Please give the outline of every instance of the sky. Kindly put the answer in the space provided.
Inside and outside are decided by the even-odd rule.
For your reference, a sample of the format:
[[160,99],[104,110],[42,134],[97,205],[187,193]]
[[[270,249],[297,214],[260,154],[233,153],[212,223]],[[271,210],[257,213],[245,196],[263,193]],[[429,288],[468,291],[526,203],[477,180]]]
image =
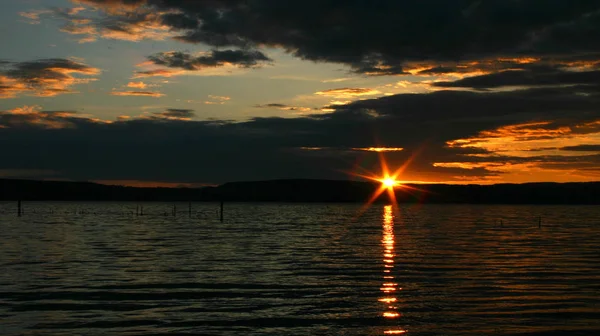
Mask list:
[[398,179],[407,182],[475,184],[600,181],[600,2],[596,0],[288,0],[2,0],[0,6],[0,178],[89,181],[136,186],[202,186],[234,181],[296,178],[353,179],[379,171],[382,157],[392,170],[401,169]]

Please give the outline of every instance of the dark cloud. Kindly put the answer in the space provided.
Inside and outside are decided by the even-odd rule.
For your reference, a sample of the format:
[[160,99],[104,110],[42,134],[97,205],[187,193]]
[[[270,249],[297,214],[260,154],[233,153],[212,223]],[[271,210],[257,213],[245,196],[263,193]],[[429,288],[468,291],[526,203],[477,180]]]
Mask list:
[[4,62],[0,63],[0,98],[10,98],[23,93],[33,94],[39,96],[53,96],[66,93],[74,93],[71,87],[78,84],[85,84],[95,79],[93,78],[81,78],[73,76],[80,75],[91,76],[99,74],[100,70],[77,61],[57,58],[59,59],[42,59],[33,61],[17,62]]
[[166,118],[183,119],[183,120],[188,119],[195,117],[194,110],[186,109],[168,109],[165,111],[154,114],[158,116]]
[[110,93],[111,95],[120,96],[136,96],[149,97],[153,97],[158,98],[164,96],[165,94],[159,92],[147,91],[111,91]]
[[173,68],[181,68],[187,70],[200,70],[209,67],[218,67],[230,64],[246,68],[257,67],[263,63],[273,61],[260,51],[252,50],[213,50],[205,55],[197,56],[182,52],[164,52],[149,56],[148,59],[155,64]]
[[100,121],[90,118],[82,117],[75,111],[42,111],[39,106],[26,106],[6,111],[0,111],[0,128],[23,129],[58,129],[75,128],[77,124],[88,123],[95,123]]
[[540,69],[538,70],[512,70],[499,72],[478,76],[469,77],[450,82],[435,82],[431,85],[438,87],[446,87],[484,89],[497,88],[507,86],[522,86],[526,87],[539,86],[589,85],[594,85],[595,92],[600,84],[600,71],[568,71],[556,69]]
[[597,167],[600,167],[600,155],[587,155],[583,156],[554,157],[550,160],[540,162],[539,165],[540,167],[549,169],[568,170],[581,170],[590,171],[596,172],[597,176],[600,176],[600,169]]
[[[569,57],[579,60],[600,52],[600,43],[597,38],[600,34],[600,3],[594,0],[555,1],[541,0],[498,0],[486,1],[464,0],[451,1],[439,0],[415,0],[372,2],[362,1],[309,0],[297,1],[262,0],[249,1],[241,0],[217,1],[150,0],[146,1],[88,0],[88,4],[99,6],[108,12],[118,12],[116,8],[128,8],[135,13],[142,11],[161,13],[160,22],[170,28],[178,40],[215,46],[245,48],[259,46],[280,47],[303,59],[346,64],[357,72],[375,74],[392,74],[405,73],[413,67],[412,62],[433,64],[453,62],[463,65],[481,59],[518,58],[529,57],[546,58]],[[140,23],[121,13],[112,16],[124,26],[133,25],[139,27]],[[104,28],[119,26],[114,21],[97,23]]]
[[335,89],[330,89],[316,92],[316,94],[326,96],[331,96],[335,97],[346,98],[364,96],[381,94],[381,92],[375,89],[365,88],[337,88]]
[[276,109],[284,111],[292,111],[305,112],[309,112],[317,109],[315,108],[304,107],[298,106],[294,106],[286,104],[276,103],[270,103],[266,104],[260,104],[254,105],[255,108],[259,108]]
[[76,1],[84,4],[97,5],[99,5],[108,7],[117,6],[122,6],[122,5],[135,7],[136,6],[142,4],[146,2],[146,0],[78,0]]
[[[447,142],[459,139],[514,136],[519,143],[547,136],[552,137],[600,133],[600,98],[578,94],[569,87],[499,92],[442,91],[426,94],[403,94],[359,101],[341,106],[331,106],[332,113],[304,116],[297,118],[257,118],[242,122],[213,120],[205,121],[190,120],[192,111],[173,109],[144,118],[124,119],[108,123],[75,114],[59,114],[38,110],[5,111],[0,118],[0,145],[3,149],[3,159],[0,169],[32,169],[57,171],[65,178],[99,180],[139,180],[200,183],[296,177],[317,178],[348,178],[346,173],[358,165],[372,170],[378,166],[376,152],[351,150],[355,148],[386,147],[401,148],[405,150],[384,153],[392,166],[399,166],[414,156],[403,177],[412,180],[472,180],[502,176],[502,166],[528,164],[536,166],[568,167],[570,172],[580,161],[588,176],[599,173],[596,161],[586,156],[565,157],[531,153],[534,157],[519,157],[474,147],[449,146]],[[320,147],[327,150],[309,150]]]
[[588,145],[568,146],[560,148],[561,150],[570,151],[596,151],[600,152],[600,145],[596,144],[590,144]]
[[262,104],[256,105],[253,107],[260,108],[285,108],[289,106],[290,105],[278,103],[270,103],[268,104]]
[[589,70],[598,69],[600,64],[600,53],[582,54],[575,54],[558,57],[550,56],[516,56],[510,57],[496,56],[492,58],[483,58],[471,60],[440,61],[430,62],[414,62],[408,70],[411,74],[424,76],[431,75],[441,75],[448,74],[461,75],[486,74],[505,71],[510,71],[525,70],[532,74],[544,74],[570,70]]
[[177,76],[175,75],[181,74],[181,72],[176,70],[162,69],[157,69],[153,70],[141,71],[136,71],[133,77],[135,79],[139,78],[156,77],[168,77]]

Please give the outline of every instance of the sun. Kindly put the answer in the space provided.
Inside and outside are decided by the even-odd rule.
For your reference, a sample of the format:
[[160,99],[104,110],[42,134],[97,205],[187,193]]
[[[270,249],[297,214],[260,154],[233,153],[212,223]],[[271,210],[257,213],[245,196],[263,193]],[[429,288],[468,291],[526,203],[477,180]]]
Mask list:
[[383,186],[389,189],[389,188],[393,188],[395,186],[399,184],[394,178],[388,177],[383,179],[382,178],[381,182]]
[[380,183],[379,187],[374,191],[370,197],[358,212],[359,218],[383,193],[387,193],[388,199],[392,206],[397,207],[397,201],[396,196],[397,188],[402,189],[401,193],[411,193],[413,191],[426,192],[423,190],[400,182],[398,179],[415,158],[419,151],[415,151],[400,167],[394,170],[390,170],[383,152],[378,153],[381,170],[379,174],[356,165],[355,169],[358,169],[363,172],[354,172],[356,171],[346,172],[352,175],[376,182]]

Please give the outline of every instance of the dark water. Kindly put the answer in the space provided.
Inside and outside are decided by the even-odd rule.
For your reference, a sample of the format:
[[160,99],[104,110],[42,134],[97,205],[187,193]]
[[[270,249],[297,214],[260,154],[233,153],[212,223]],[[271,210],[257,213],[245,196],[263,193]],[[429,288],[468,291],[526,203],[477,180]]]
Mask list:
[[[343,205],[226,204],[225,223],[218,223],[216,204],[195,204],[192,218],[188,217],[187,204],[178,204],[178,217],[170,216],[172,204],[145,204],[146,217],[134,217],[135,204],[25,203],[25,216],[16,218],[14,204],[0,204],[0,335],[310,335],[380,335],[405,333],[409,335],[600,335],[600,207],[572,206],[401,206],[398,211],[381,205],[373,206],[359,219],[354,218],[359,206]],[[542,216],[543,226],[538,229],[538,216]]]

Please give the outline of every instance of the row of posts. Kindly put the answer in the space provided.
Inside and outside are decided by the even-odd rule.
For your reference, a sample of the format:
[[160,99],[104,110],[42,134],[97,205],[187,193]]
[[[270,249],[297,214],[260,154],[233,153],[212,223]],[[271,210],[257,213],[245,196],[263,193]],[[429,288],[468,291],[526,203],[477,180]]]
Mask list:
[[[222,223],[224,219],[224,202],[220,200],[220,205],[219,218]],[[20,199],[17,203],[17,211],[18,217],[21,217],[23,213],[22,205],[22,201]],[[144,214],[143,209],[143,205],[137,205],[136,208],[136,216],[143,216]],[[190,218],[192,215],[192,204],[193,203],[189,202],[188,207],[188,214]],[[542,218],[540,215],[538,218],[538,227],[541,228],[542,226]],[[177,213],[176,205],[173,205],[172,214],[174,217]],[[503,227],[504,225],[503,221],[501,218],[499,221],[500,226]]]
[[[542,218],[540,215],[538,218],[538,228],[541,228],[542,226]],[[502,219],[500,219],[498,223],[499,223],[501,227],[504,227],[504,223]]]
[[[222,223],[224,219],[224,201],[220,201],[220,205],[219,218]],[[20,218],[23,214],[22,200],[18,200],[17,203],[17,214]],[[143,205],[137,205],[136,208],[136,216],[143,216],[144,214],[144,210]],[[193,203],[189,202],[188,207],[188,214],[191,219],[192,213],[192,204]],[[177,212],[177,209],[176,205],[173,205],[172,212],[172,216],[176,216]]]

